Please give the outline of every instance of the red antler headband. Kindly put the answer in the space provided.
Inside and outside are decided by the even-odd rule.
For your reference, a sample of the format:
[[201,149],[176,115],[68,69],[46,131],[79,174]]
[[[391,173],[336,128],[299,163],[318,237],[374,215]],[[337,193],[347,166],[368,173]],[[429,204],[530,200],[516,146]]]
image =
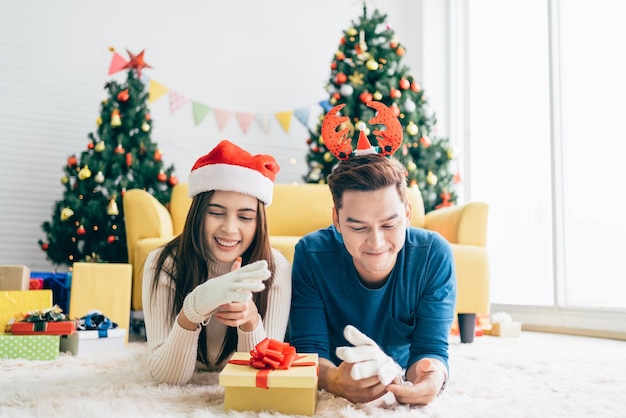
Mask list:
[[326,114],[322,125],[321,132],[324,143],[331,153],[336,156],[339,160],[346,160],[352,156],[362,155],[368,153],[379,153],[386,156],[391,155],[401,146],[403,133],[401,124],[391,109],[382,103],[376,101],[372,101],[365,104],[378,112],[373,118],[369,120],[369,124],[382,124],[387,128],[382,131],[374,129],[373,133],[376,137],[378,144],[377,150],[372,147],[366,135],[363,131],[360,132],[357,146],[357,150],[353,152],[352,139],[348,137],[349,128],[347,127],[339,131],[335,129],[350,118],[345,116],[339,116],[339,112],[346,104],[341,104],[334,107]]

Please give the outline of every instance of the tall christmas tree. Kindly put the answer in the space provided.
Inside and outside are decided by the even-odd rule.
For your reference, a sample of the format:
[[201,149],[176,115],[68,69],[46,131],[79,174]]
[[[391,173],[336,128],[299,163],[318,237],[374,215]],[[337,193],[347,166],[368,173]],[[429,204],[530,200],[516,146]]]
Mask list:
[[[374,110],[365,104],[371,100],[379,101],[391,108],[400,121],[404,131],[403,142],[395,156],[406,167],[409,186],[417,184],[422,194],[426,211],[455,204],[457,200],[456,185],[459,180],[456,170],[453,151],[447,138],[438,138],[436,131],[436,116],[429,106],[423,90],[401,61],[405,53],[405,49],[395,36],[394,32],[387,22],[387,17],[376,10],[368,18],[366,5],[363,7],[363,16],[345,31],[331,62],[331,73],[327,86],[330,99],[321,103],[326,112],[336,105],[345,104],[341,114],[350,118],[339,129],[350,128],[350,137],[356,139],[355,130],[362,129],[370,138],[372,145],[377,146],[374,136],[369,136],[371,128],[366,124],[374,115]],[[328,150],[321,135],[322,116],[315,130],[309,130],[307,161],[310,171],[302,178],[309,183],[324,183],[338,160]]]
[[109,74],[128,68],[127,80],[124,84],[111,80],[104,85],[109,97],[102,101],[100,115],[97,119],[97,131],[88,134],[87,147],[78,155],[71,155],[63,169],[64,175],[61,179],[64,188],[63,198],[55,203],[51,220],[43,223],[42,228],[46,235],[45,240],[39,240],[40,247],[46,252],[47,258],[55,264],[69,266],[78,261],[103,262],[126,262],[128,258],[125,231],[122,197],[127,189],[144,188],[163,204],[167,204],[171,196],[171,189],[178,181],[174,173],[174,167],[164,168],[161,151],[151,139],[152,122],[147,104],[148,93],[141,79],[142,69],[150,66],[143,60],[144,51],[137,55],[128,52],[131,61],[125,60],[115,51]]

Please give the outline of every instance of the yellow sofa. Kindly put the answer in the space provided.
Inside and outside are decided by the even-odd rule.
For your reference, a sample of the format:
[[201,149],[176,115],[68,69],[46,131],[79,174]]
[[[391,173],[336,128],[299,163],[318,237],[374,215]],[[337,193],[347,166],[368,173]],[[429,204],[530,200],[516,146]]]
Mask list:
[[[485,203],[472,203],[440,209],[424,214],[424,206],[419,189],[410,187],[408,195],[414,209],[411,225],[437,231],[451,243],[455,260],[458,287],[457,312],[468,313],[489,313],[489,274],[486,244],[488,207]],[[187,183],[181,183],[174,187],[169,210],[148,193],[141,189],[127,190],[123,199],[128,247],[129,261],[133,266],[133,281],[132,310],[142,310],[141,287],[143,264],[149,252],[181,233],[191,201],[187,193]],[[295,244],[302,236],[317,229],[326,227],[332,223],[332,197],[327,185],[309,184],[275,184],[273,202],[266,210],[271,244],[292,262]]]

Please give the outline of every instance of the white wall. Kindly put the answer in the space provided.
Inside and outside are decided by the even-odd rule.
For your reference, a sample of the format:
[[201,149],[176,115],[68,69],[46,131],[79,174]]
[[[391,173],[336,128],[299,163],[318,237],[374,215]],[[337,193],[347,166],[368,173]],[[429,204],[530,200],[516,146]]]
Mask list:
[[[66,0],[47,2],[25,0],[18,2],[4,2],[0,16],[0,209],[0,264],[27,264],[33,271],[54,269],[37,245],[37,240],[44,237],[40,224],[50,218],[54,202],[63,196],[59,179],[68,156],[82,151],[87,144],[87,133],[95,132],[100,100],[106,97],[103,88],[112,54],[107,50],[110,45],[126,58],[125,47],[136,54],[145,49],[145,60],[155,68],[144,70],[148,77],[197,102],[228,110],[270,114],[302,107],[310,107],[310,125],[314,127],[321,112],[318,102],[327,98],[324,87],[329,74],[329,65],[343,31],[362,14],[362,2],[351,0],[243,0],[135,1],[81,2]],[[307,130],[294,118],[287,134],[273,118],[268,136],[255,124],[245,135],[233,118],[221,133],[212,112],[199,126],[195,126],[190,105],[171,115],[167,95],[150,106],[154,122],[152,138],[163,149],[165,165],[175,164],[180,181],[185,181],[192,163],[223,138],[233,140],[254,153],[263,152],[275,155],[282,167],[276,182],[300,182],[306,172]],[[422,13],[445,3],[434,0],[386,0],[369,3],[388,15],[390,24],[407,50],[406,63],[419,81],[427,73],[437,95],[430,100],[440,119],[440,133],[446,135],[447,92],[433,69],[446,64],[434,44],[428,43],[430,63],[423,62],[425,21],[431,28],[438,27]],[[421,84],[430,93],[427,81]]]

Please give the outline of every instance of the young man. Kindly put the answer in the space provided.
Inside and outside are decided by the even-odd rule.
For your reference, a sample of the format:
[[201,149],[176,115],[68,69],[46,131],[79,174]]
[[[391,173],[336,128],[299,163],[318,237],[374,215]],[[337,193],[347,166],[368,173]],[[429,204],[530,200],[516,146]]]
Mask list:
[[391,391],[399,403],[426,404],[432,401],[444,387],[448,377],[448,337],[453,320],[456,296],[456,280],[451,249],[446,240],[437,233],[410,226],[411,206],[406,197],[405,169],[397,160],[377,153],[344,159],[327,178],[334,202],[333,225],[303,237],[296,247],[292,273],[293,291],[290,320],[291,342],[300,353],[315,352],[320,356],[319,387],[353,402],[370,402]]

